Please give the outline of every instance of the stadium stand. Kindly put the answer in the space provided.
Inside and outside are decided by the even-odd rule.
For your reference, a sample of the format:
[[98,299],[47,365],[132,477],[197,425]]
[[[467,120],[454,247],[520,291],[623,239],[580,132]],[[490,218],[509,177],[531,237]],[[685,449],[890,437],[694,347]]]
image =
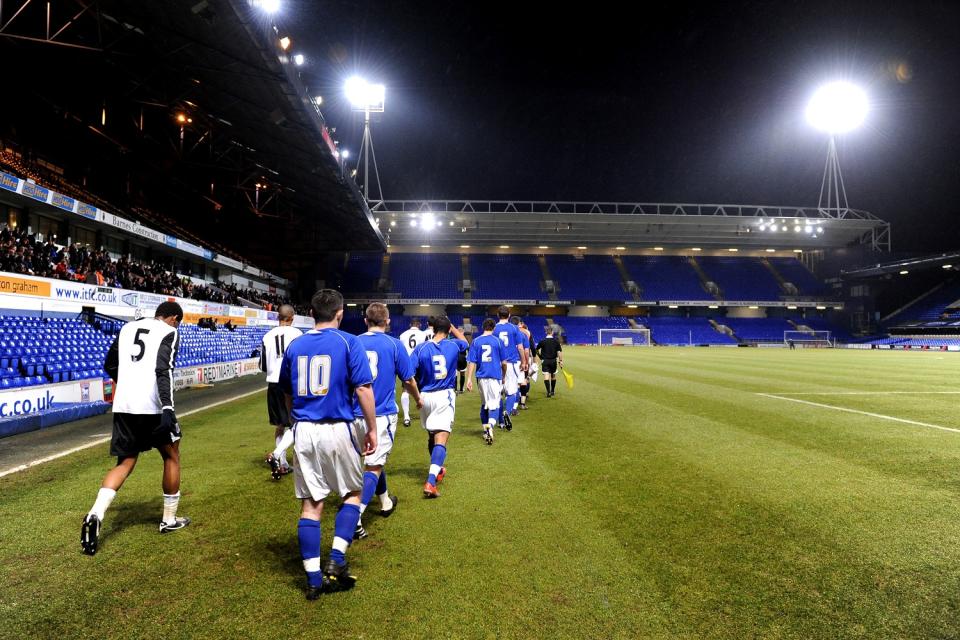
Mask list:
[[[567,343],[574,344],[597,344],[598,337],[597,330],[604,328],[629,328],[629,321],[623,317],[573,317],[567,316],[554,318],[554,324],[560,327],[560,337],[566,339]],[[535,337],[542,337],[544,324],[531,321],[527,324],[537,331],[531,331]]]
[[798,295],[805,296],[819,296],[827,293],[827,287],[819,280],[798,260],[794,258],[768,258],[769,262],[785,281],[795,285]]
[[[110,345],[124,323],[117,321],[97,321],[97,327],[75,318],[44,318],[20,316],[5,316],[0,322],[3,335],[0,339],[0,390],[92,378],[104,377],[103,364]],[[179,367],[196,366],[240,360],[257,356],[261,338],[267,332],[267,327],[237,327],[234,331],[201,329],[195,325],[182,324],[180,328],[181,343],[175,366]]]
[[712,281],[720,287],[722,299],[729,300],[777,301],[783,293],[777,281],[768,269],[758,259],[705,256],[697,259],[702,269]]
[[390,277],[393,291],[402,293],[405,297],[417,299],[454,299],[463,297],[458,282],[462,273],[459,254],[392,254],[390,260]]
[[545,297],[541,287],[542,275],[537,257],[529,254],[477,254],[469,256],[469,269],[474,288],[472,294],[475,299],[541,299]]
[[290,302],[289,298],[257,290],[241,288],[223,283],[199,285],[168,270],[167,266],[158,262],[140,262],[124,256],[115,260],[104,249],[95,249],[76,243],[70,246],[57,245],[50,237],[44,243],[25,229],[12,229],[5,225],[0,230],[0,271],[72,281],[227,304],[243,305],[246,300],[269,309]]
[[620,274],[611,256],[592,256],[548,255],[546,261],[551,274],[558,286],[558,296],[564,299],[579,300],[623,300],[627,295],[622,286]]
[[383,259],[383,254],[377,253],[364,253],[354,252],[349,255],[341,289],[348,295],[353,294],[371,293],[378,291],[378,282],[380,278]]
[[894,326],[906,322],[926,322],[947,321],[960,317],[960,312],[955,307],[960,307],[960,281],[945,282],[946,283],[887,320],[886,326]]
[[670,317],[665,316],[645,318],[637,321],[651,329],[651,338],[655,344],[666,345],[701,345],[705,344],[720,345],[737,344],[737,340],[729,336],[716,331],[706,318],[692,318]]
[[716,322],[730,328],[738,339],[749,342],[783,342],[784,332],[796,330],[795,326],[791,324],[784,318],[728,318],[715,318]]
[[642,299],[651,301],[662,300],[713,300],[712,296],[704,290],[697,275],[684,256],[624,256],[622,260],[627,270],[640,287]]

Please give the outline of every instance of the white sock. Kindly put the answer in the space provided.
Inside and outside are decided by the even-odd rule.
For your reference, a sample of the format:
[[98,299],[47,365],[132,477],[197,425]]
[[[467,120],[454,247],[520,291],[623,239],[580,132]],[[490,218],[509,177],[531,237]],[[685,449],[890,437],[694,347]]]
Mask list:
[[393,508],[393,502],[390,497],[388,492],[378,495],[381,503],[381,510],[388,511]]
[[276,440],[276,447],[273,453],[275,459],[279,460],[282,466],[286,466],[286,450],[294,443],[294,435],[292,429],[285,429],[282,436]]
[[88,514],[95,514],[101,522],[104,518],[105,512],[109,507],[116,495],[116,491],[108,488],[101,488],[99,491],[95,502]]
[[401,395],[401,404],[405,421],[409,419],[410,402],[410,398],[409,393],[403,392]]
[[163,494],[164,507],[163,508],[163,522],[169,524],[175,523],[176,519],[176,514],[178,507],[180,496],[179,490],[176,494],[169,495],[167,494]]
[[359,507],[361,518],[365,511],[367,506],[366,504],[360,503]]

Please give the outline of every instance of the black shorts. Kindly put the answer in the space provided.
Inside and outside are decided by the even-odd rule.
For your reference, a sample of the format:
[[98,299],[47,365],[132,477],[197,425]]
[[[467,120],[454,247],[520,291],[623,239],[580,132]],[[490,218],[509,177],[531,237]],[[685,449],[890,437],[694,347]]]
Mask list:
[[161,429],[161,414],[137,414],[115,413],[114,418],[110,454],[119,458],[135,456],[141,452],[173,443],[181,439],[180,425],[176,423],[172,429]]
[[556,374],[558,361],[559,360],[554,359],[550,360],[541,360],[541,372],[549,374]]
[[290,416],[288,411],[284,392],[278,383],[269,383],[267,391],[267,406],[270,425],[285,427],[290,427],[291,423]]

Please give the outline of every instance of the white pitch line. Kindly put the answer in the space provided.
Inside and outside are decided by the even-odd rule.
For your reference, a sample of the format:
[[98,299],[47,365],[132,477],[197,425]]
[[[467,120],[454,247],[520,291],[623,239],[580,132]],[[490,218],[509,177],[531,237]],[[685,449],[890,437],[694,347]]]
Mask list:
[[[110,441],[111,435],[74,448],[35,460],[25,464],[5,470],[0,473],[0,478],[28,469],[33,467]],[[178,418],[194,414],[256,394],[261,393],[267,389],[265,388],[260,389],[237,395],[227,399],[210,404],[200,408],[194,409],[178,414]]]
[[893,394],[908,395],[950,394],[960,394],[960,390],[936,391],[909,391],[900,390],[896,391],[848,391],[826,392],[791,392],[783,391],[778,393],[784,395],[795,396],[800,395],[811,396],[856,395],[889,395]]
[[757,393],[757,395],[769,398],[788,401],[823,408],[867,416],[901,423],[947,431],[956,433],[960,433],[960,429],[916,421],[870,412],[832,405],[765,393]]

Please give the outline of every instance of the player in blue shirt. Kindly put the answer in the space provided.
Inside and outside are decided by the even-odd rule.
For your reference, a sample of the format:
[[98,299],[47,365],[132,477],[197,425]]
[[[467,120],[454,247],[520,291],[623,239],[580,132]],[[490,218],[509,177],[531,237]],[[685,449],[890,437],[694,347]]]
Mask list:
[[[438,498],[436,484],[444,479],[445,471],[446,444],[451,431],[455,414],[457,363],[459,353],[469,348],[462,332],[445,316],[432,317],[433,338],[418,346],[410,356],[416,370],[416,381],[422,397],[421,422],[428,435],[428,446],[431,456],[431,464],[423,491],[426,498]],[[450,334],[454,335],[454,339],[447,339]]]
[[511,316],[510,323],[516,326],[520,332],[527,362],[527,367],[519,373],[518,388],[518,395],[519,405],[514,407],[513,415],[518,415],[518,409],[527,409],[527,399],[530,387],[530,366],[533,362],[532,355],[532,342],[531,335],[526,326],[518,316]]
[[[362,525],[363,513],[375,493],[380,499],[382,517],[389,517],[396,508],[397,497],[389,495],[384,466],[392,449],[398,418],[395,388],[395,379],[400,379],[406,392],[412,397],[419,409],[423,405],[414,377],[414,368],[406,349],[402,342],[386,333],[390,322],[389,310],[384,303],[372,303],[365,310],[365,321],[368,331],[358,337],[365,350],[373,376],[373,388],[376,405],[376,418],[378,434],[378,446],[376,451],[364,459],[365,469],[360,504],[361,521],[357,526],[355,537],[361,539],[368,536]],[[355,401],[355,414],[358,420],[363,420],[359,405]]]
[[[361,456],[373,454],[377,447],[377,435],[373,378],[363,345],[357,337],[339,330],[343,314],[343,298],[337,290],[323,289],[310,300],[316,327],[291,343],[284,354],[278,383],[284,391],[294,426],[294,451],[297,463],[294,469],[295,494],[303,503],[298,526],[299,545],[308,582],[307,599],[316,599],[325,591],[350,588],[356,580],[349,572],[345,554],[352,540],[360,515],[360,496],[363,485]],[[343,504],[335,519],[333,544],[328,561],[321,572],[321,536],[320,523],[324,500],[333,491],[343,497]],[[364,422],[354,421],[354,395],[363,414]]]
[[528,365],[525,348],[523,347],[524,337],[517,326],[510,322],[510,308],[502,305],[498,310],[499,320],[494,329],[494,335],[501,340],[505,350],[505,358],[508,362],[507,370],[504,380],[504,391],[506,395],[503,407],[502,422],[507,431],[512,429],[512,423],[509,416],[514,413],[519,397],[519,383],[522,371],[526,371]]
[[489,445],[493,445],[493,428],[498,424],[501,407],[502,382],[508,365],[505,356],[502,343],[493,333],[496,323],[491,317],[483,321],[483,334],[475,339],[471,345],[467,357],[468,363],[466,389],[472,391],[475,372],[482,398],[480,417],[484,432],[484,440]]

